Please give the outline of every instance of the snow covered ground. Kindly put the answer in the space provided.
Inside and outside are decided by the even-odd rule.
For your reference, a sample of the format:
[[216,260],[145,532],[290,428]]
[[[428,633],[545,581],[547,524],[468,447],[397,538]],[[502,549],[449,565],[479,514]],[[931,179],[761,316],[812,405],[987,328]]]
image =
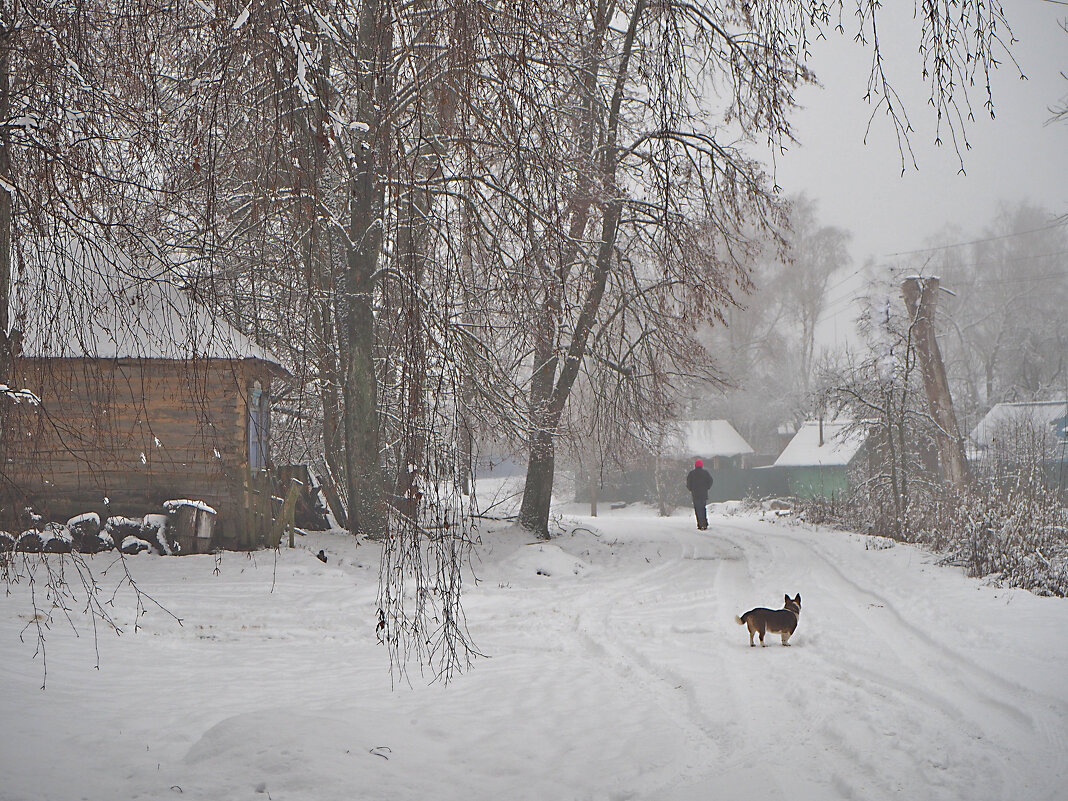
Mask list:
[[[943,566],[922,549],[717,510],[702,533],[682,511],[665,520],[646,508],[609,511],[594,520],[567,506],[567,534],[543,544],[514,529],[484,530],[464,599],[474,643],[489,656],[446,686],[419,678],[392,688],[386,652],[374,642],[378,549],[333,534],[309,535],[292,551],[224,555],[217,575],[213,556],[128,558],[140,586],[183,620],[150,609],[133,632],[134,603],[128,589],[118,592],[115,614],[128,632],[100,635],[98,657],[90,624],[76,612],[77,634],[58,620],[47,636],[47,690],[33,640],[28,585],[19,584],[0,602],[0,798],[6,801],[152,799],[443,800],[452,799],[812,799],[942,799],[1051,801],[1068,797],[1068,601],[990,587]],[[754,606],[780,606],[786,592],[804,597],[800,625],[787,649],[772,635],[766,648],[752,648],[734,616]],[[103,553],[91,559],[97,573],[115,558]],[[325,565],[313,556],[322,547],[330,558]],[[101,583],[118,584],[113,567]]]

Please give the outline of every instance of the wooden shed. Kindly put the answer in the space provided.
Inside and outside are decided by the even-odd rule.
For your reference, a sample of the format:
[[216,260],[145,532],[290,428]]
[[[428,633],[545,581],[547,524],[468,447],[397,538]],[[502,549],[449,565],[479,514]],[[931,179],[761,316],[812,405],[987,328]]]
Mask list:
[[39,273],[22,273],[15,285],[12,319],[24,331],[21,352],[15,359],[13,386],[34,393],[41,403],[6,404],[3,421],[5,458],[0,516],[10,519],[26,506],[54,521],[93,510],[107,516],[139,516],[161,510],[165,500],[194,499],[218,511],[218,532],[224,540],[236,541],[242,532],[247,476],[268,466],[271,381],[286,374],[279,361],[256,343],[213,315],[165,276],[151,276],[110,247],[79,242],[47,255]]

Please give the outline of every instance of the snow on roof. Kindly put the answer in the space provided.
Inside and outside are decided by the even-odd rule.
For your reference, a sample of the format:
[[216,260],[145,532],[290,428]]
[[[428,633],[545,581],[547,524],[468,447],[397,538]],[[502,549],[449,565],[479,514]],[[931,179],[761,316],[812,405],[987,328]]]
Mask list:
[[678,421],[678,432],[667,440],[662,450],[662,455],[680,458],[700,458],[727,457],[754,453],[753,449],[727,420],[694,420],[690,421]]
[[993,407],[972,431],[970,437],[972,443],[980,449],[986,449],[992,445],[1000,431],[1008,426],[1027,424],[1046,428],[1060,437],[1063,433],[1063,425],[1058,429],[1057,423],[1061,422],[1068,414],[1068,400],[1053,400],[1055,401],[998,403]]
[[867,432],[861,429],[850,430],[854,421],[823,421],[823,445],[820,444],[820,421],[808,421],[804,423],[774,463],[778,467],[823,466],[845,466],[853,459],[867,438]]
[[23,330],[23,354],[30,357],[181,359],[204,358],[235,359],[258,359],[280,366],[279,359],[209,311],[177,286],[175,277],[162,268],[154,275],[109,243],[69,239],[52,241],[47,252],[37,252],[36,263],[20,271],[15,280],[11,309],[13,325]]

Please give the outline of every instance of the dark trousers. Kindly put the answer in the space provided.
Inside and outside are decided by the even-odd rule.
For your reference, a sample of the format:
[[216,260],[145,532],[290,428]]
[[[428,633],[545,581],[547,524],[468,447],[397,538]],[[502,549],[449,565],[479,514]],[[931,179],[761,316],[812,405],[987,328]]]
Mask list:
[[693,500],[695,513],[698,527],[701,528],[707,528],[708,523],[706,510],[707,498],[700,498],[694,497]]

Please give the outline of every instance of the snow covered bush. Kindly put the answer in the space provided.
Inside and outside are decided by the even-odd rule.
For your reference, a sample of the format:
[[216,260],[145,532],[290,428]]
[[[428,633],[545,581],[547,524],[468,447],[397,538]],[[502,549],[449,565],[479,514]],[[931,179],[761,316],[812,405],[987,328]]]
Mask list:
[[100,516],[95,512],[89,512],[72,517],[65,523],[49,522],[30,508],[22,512],[23,530],[17,536],[0,531],[0,551],[8,550],[29,553],[69,553],[94,554],[127,546],[125,553],[138,553],[146,550],[165,555],[177,554],[180,550],[171,533],[168,516],[164,514],[147,514],[141,519],[117,516],[109,517],[102,526]]
[[30,529],[21,533],[16,541],[15,550],[27,553],[39,553],[43,551],[44,541],[41,533],[35,529]]
[[120,543],[128,536],[135,536],[140,537],[142,529],[142,520],[119,516],[108,517],[105,525],[105,529],[111,536],[116,543]]
[[1041,482],[1021,482],[1006,488],[988,480],[979,480],[958,493],[946,487],[926,495],[912,507],[912,524],[907,537],[901,537],[899,529],[882,514],[882,509],[864,494],[850,500],[816,498],[799,501],[805,521],[815,524],[836,525],[865,533],[916,542],[944,554],[946,563],[962,566],[971,576],[989,579],[1003,585],[1028,589],[1038,594],[1068,597],[1068,510],[1057,492]]
[[970,487],[960,495],[946,527],[947,543],[951,561],[966,567],[972,576],[992,578],[1007,585],[1025,588],[1040,594],[1068,596],[1068,510],[1054,491],[1040,483],[1022,483],[1000,492],[994,484],[983,482]]
[[5,552],[9,553],[15,548],[15,538],[8,532],[0,530],[0,559],[4,558]]

